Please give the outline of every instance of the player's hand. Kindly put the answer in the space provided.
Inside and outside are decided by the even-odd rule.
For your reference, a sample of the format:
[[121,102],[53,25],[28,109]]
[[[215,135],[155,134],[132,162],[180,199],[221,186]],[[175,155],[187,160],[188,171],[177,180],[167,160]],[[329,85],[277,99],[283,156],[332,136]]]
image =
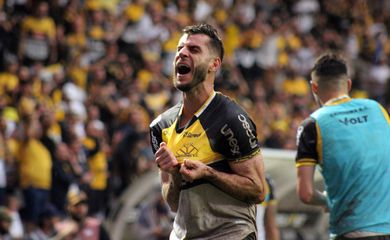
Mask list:
[[161,170],[166,172],[171,173],[177,172],[177,167],[175,167],[179,164],[172,151],[170,150],[165,142],[161,142],[160,147],[155,154],[155,161],[157,165]]
[[199,179],[204,177],[207,171],[208,166],[203,163],[199,161],[187,160],[185,160],[180,169],[180,173],[182,174],[183,179],[189,182],[193,182],[194,180]]

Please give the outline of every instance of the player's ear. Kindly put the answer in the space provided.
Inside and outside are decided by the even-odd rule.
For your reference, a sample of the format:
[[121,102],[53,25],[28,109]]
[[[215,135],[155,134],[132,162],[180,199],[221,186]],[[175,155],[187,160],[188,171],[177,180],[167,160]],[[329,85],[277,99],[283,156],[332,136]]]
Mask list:
[[211,67],[210,65],[209,70],[211,72],[216,72],[220,67],[222,62],[220,58],[219,57],[215,57],[211,63]]
[[312,80],[310,82],[311,88],[313,92],[313,93],[318,94],[318,83]]
[[347,81],[348,92],[350,92],[352,87],[352,81],[353,80],[349,79]]

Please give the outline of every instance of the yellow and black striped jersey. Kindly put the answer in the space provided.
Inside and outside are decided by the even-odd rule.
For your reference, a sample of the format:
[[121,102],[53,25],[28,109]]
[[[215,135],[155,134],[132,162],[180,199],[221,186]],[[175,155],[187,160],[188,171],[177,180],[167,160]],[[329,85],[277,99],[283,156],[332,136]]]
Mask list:
[[[229,161],[244,161],[259,153],[260,149],[256,134],[256,127],[246,112],[237,104],[226,96],[220,93],[213,93],[206,102],[194,115],[191,121],[181,129],[179,124],[182,107],[181,102],[160,115],[150,125],[151,144],[154,152],[158,150],[160,143],[165,142],[174,154],[178,161],[182,162],[186,159],[200,161],[219,171],[230,173]],[[234,198],[207,181],[201,179],[191,183],[183,182],[180,194],[179,207],[175,220],[174,229],[171,235],[172,239],[194,238],[207,236],[207,239],[223,239],[226,235],[238,237],[235,239],[242,239],[249,234],[256,231],[255,222],[256,206]]]

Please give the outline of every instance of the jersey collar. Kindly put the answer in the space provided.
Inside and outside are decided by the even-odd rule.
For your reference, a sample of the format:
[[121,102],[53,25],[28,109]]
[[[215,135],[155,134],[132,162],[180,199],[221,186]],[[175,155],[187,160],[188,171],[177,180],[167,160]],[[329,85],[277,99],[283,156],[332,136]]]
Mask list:
[[350,101],[352,99],[347,95],[342,95],[336,98],[333,98],[327,101],[324,105],[326,106],[335,105]]
[[217,92],[213,91],[203,105],[195,112],[193,117],[192,118],[184,127],[179,129],[179,125],[180,117],[182,113],[183,107],[183,105],[181,105],[180,111],[179,111],[177,120],[178,122],[176,125],[176,131],[180,132],[181,131],[191,125],[195,120],[199,118],[199,117],[210,104],[212,100],[213,100],[216,95],[216,93]]
[[[194,114],[196,117],[199,117],[211,102],[215,96],[217,92],[213,91],[205,102]],[[179,115],[181,115],[183,108],[183,103],[180,108]]]
[[206,101],[197,112],[196,111],[194,115],[197,117],[199,117],[209,105],[213,99],[215,97],[216,93],[214,90],[210,95]]

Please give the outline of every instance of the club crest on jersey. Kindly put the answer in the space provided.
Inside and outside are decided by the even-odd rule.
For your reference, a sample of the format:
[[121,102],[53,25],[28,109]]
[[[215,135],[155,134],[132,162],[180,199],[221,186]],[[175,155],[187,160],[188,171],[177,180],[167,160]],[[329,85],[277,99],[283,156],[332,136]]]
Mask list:
[[199,150],[191,143],[186,143],[175,153],[175,157],[180,158],[197,157],[198,155]]

